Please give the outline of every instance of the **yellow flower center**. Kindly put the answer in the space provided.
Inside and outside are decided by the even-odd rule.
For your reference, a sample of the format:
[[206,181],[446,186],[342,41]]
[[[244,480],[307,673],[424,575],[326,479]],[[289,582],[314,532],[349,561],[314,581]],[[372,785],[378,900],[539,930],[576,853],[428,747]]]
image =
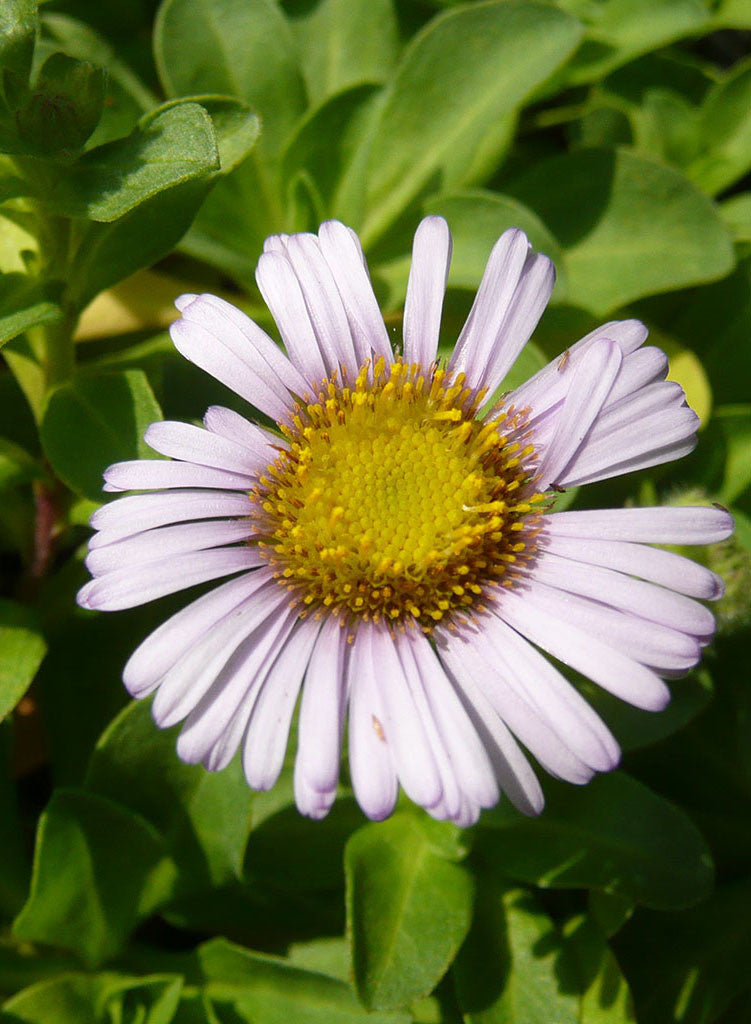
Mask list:
[[292,426],[281,426],[290,446],[269,467],[253,493],[261,547],[280,580],[308,607],[329,609],[343,617],[415,623],[427,630],[446,617],[479,605],[492,587],[510,584],[509,569],[531,553],[537,517],[530,513],[544,495],[529,494],[530,462],[535,449],[526,442],[524,415],[498,408],[486,419],[475,419],[482,397],[465,386],[463,374],[452,380],[438,367],[425,374],[418,365],[396,362],[387,368],[382,358],[372,368],[363,365],[352,387],[331,378],[295,410]]

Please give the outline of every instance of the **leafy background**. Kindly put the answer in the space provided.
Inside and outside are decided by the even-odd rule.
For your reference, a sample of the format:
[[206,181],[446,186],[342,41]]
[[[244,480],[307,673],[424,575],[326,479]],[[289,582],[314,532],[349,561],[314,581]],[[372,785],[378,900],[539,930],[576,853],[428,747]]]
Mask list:
[[[751,531],[751,345],[751,0],[505,0],[462,4],[433,0],[93,0],[5,0],[0,7],[0,342],[0,717],[0,1022],[46,1024],[276,1024],[397,1024],[593,1024],[751,1022],[751,699],[747,677]],[[113,461],[144,455],[142,429],[160,415],[194,420],[212,400],[236,405],[236,398],[175,355],[165,331],[175,294],[195,289],[225,293],[272,331],[252,274],[267,233],[314,229],[326,217],[338,217],[360,231],[388,325],[398,336],[413,228],[426,211],[448,217],[456,243],[441,344],[449,351],[494,239],[509,225],[520,225],[560,272],[552,305],[511,375],[521,380],[603,319],[637,315],[646,321],[703,420],[699,449],[682,463],[565,495],[582,506],[720,501],[737,516],[737,539],[697,555],[727,576],[729,594],[720,607],[720,634],[700,670],[675,684],[671,708],[659,717],[620,706],[582,684],[625,746],[624,768],[581,789],[545,779],[548,806],[539,820],[524,819],[503,803],[467,832],[434,822],[405,802],[384,824],[366,823],[346,787],[324,824],[302,820],[293,807],[289,769],[271,794],[251,795],[236,764],[216,776],[177,761],[173,734],[153,727],[147,704],[128,704],[118,674],[129,651],[179,600],[109,616],[76,609],[88,515],[101,499],[101,470]]]

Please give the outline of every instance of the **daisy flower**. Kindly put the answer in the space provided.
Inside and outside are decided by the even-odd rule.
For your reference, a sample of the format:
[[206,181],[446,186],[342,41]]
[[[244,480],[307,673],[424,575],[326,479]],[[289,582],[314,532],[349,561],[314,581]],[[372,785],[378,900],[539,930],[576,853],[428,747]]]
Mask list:
[[142,492],[117,498],[94,512],[87,565],[93,577],[77,596],[84,608],[115,611],[229,576],[162,624],[134,651],[124,670],[124,684],[135,698],[153,694],[153,717],[161,728],[184,722],[176,744],[180,758],[219,771],[240,750],[248,785],[261,791],[274,786],[282,767],[295,708],[300,701],[294,787],[298,809],[313,818],[324,817],[335,798],[345,735],[353,793],[367,816],[379,820],[391,814],[400,788],[433,816],[468,826],[504,792],[522,812],[539,813],[543,792],[522,747],[553,776],[580,784],[618,764],[619,746],[604,723],[546,654],[636,707],[658,712],[671,696],[663,679],[686,673],[714,632],[714,618],[701,602],[722,596],[721,578],[705,568],[651,544],[708,544],[731,534],[732,518],[720,508],[661,507],[554,512],[555,492],[676,459],[694,449],[698,422],[678,384],[665,381],[667,357],[644,343],[648,331],[635,319],[604,324],[491,408],[488,403],[534,330],[554,287],[554,266],[516,229],[505,232],[493,249],[470,313],[447,365],[437,358],[439,330],[451,250],[446,221],[428,216],[416,231],[403,322],[402,353],[393,352],[356,234],[340,222],[325,222],[318,233],[270,237],[259,262],[256,279],[286,348],[286,354],[245,314],[214,295],[182,295],[170,335],[181,354],[225,384],[274,424],[269,428],[219,405],[207,409],[203,427],[179,422],[155,422],[144,436],[164,459],[121,462],[105,471],[105,490]]

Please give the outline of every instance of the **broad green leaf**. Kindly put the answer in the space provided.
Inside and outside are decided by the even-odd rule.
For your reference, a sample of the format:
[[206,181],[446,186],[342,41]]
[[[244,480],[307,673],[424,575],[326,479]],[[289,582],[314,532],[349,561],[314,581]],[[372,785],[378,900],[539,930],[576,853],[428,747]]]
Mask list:
[[679,914],[644,913],[636,915],[619,936],[618,953],[633,989],[638,1021],[642,1024],[659,1024],[669,1021],[679,1024],[707,1024],[721,1020],[731,1024],[739,1019],[734,1013],[724,1016],[732,1001],[742,994],[741,1004],[747,1006],[751,995],[751,977],[748,972],[749,920],[751,913],[751,881],[746,877],[722,886],[700,906]]
[[19,938],[43,943],[76,952],[90,967],[100,963],[119,951],[138,922],[169,896],[174,870],[166,856],[162,839],[144,819],[108,800],[81,790],[58,789],[40,820],[36,844],[31,891],[27,902],[14,923],[14,932]]
[[38,258],[38,241],[34,233],[34,226],[30,224],[23,226],[14,220],[0,212],[0,273],[19,272],[26,274],[30,260]]
[[161,834],[179,872],[178,885],[181,893],[203,890],[240,877],[247,838],[250,830],[251,794],[237,761],[220,773],[207,772],[202,766],[184,764],[175,754],[175,730],[160,730],[152,720],[148,702],[133,702],[121,712],[101,738],[92,756],[86,778],[87,788],[111,799],[139,814]]
[[43,470],[39,463],[20,446],[11,441],[0,437],[0,492],[27,482],[43,475]]
[[345,851],[348,934],[350,938],[355,986],[363,1003],[371,1009],[394,1009],[429,993],[447,970],[466,934],[470,922],[473,893],[472,879],[464,867],[448,860],[416,817],[410,814],[397,814],[386,822],[365,826],[352,836]]
[[51,296],[51,290],[32,278],[22,273],[0,273],[0,347],[15,337],[32,327],[58,320],[62,315],[60,308]]
[[447,220],[453,237],[452,262],[448,282],[449,286],[476,289],[480,282],[492,246],[509,227],[520,228],[526,233],[534,249],[547,255],[555,264],[557,277],[554,298],[559,300],[565,296],[566,274],[564,255],[559,244],[546,226],[535,213],[513,198],[488,191],[476,190],[432,197],[425,203],[425,214],[439,214]]
[[157,67],[166,92],[173,97],[210,92],[234,96],[248,103],[260,116],[263,126],[259,149],[262,159],[277,154],[305,105],[305,92],[291,28],[279,6],[272,0],[166,0],[160,8],[154,30],[154,45]]
[[137,370],[126,370],[121,372],[81,376],[56,390],[50,397],[42,420],[41,439],[46,455],[59,477],[78,493],[95,500],[102,500],[102,472],[111,464],[118,461],[154,456],[142,437],[149,424],[163,417],[144,372]]
[[81,149],[96,127],[102,112],[105,96],[105,74],[103,69],[58,52],[50,55],[41,67],[29,100],[14,114],[20,138],[30,146],[29,152],[43,155],[72,154]]
[[357,84],[328,98],[318,106],[311,108],[299,122],[283,154],[281,168],[282,182],[288,185],[300,171],[305,171],[311,178],[329,210],[333,210],[337,188],[351,161],[359,143],[373,106],[373,99],[378,95],[379,87],[373,84]]
[[0,69],[7,69],[25,80],[28,76],[31,65],[37,21],[37,0],[5,0],[0,7]]
[[[53,1007],[55,1024],[93,1024],[100,1022],[151,1024],[169,1024],[174,1019],[181,993],[182,979],[175,975],[154,975],[137,978],[118,975],[113,972],[90,974],[67,972],[28,987],[17,993],[3,1005],[3,1012],[8,1014],[8,1021],[30,1024],[51,1024],[50,1012]],[[0,1021],[7,1019],[0,1013]]]
[[349,982],[350,972],[350,962],[348,945],[345,937],[336,936],[316,939],[306,942],[294,943],[289,947],[287,954],[291,963],[295,966],[340,979],[345,982]]
[[[222,939],[215,939],[199,947],[197,955],[205,982],[205,992],[216,1006],[218,1018],[253,1024],[335,1024],[349,1024],[360,1021],[376,1024],[408,1024],[408,1014],[368,1012],[358,1004],[348,985],[331,977],[291,966],[283,961],[247,950]],[[227,1014],[225,1008],[230,1008],[234,1016]]]
[[61,50],[80,61],[87,61],[107,69],[106,93],[104,109],[100,121],[89,142],[89,146],[99,145],[129,134],[142,114],[158,104],[158,99],[105,39],[85,23],[62,13],[45,11],[41,15],[41,37],[37,44],[37,50]]
[[720,208],[723,219],[730,229],[737,242],[751,243],[751,192],[747,191],[731,197],[722,203]]
[[477,845],[497,873],[546,888],[594,888],[614,891],[653,908],[672,909],[688,906],[704,898],[712,887],[713,873],[709,852],[697,829],[682,811],[622,772],[598,777],[582,788],[551,782],[546,787],[547,806],[538,819],[525,818],[506,803],[485,816]]
[[745,175],[751,168],[751,62],[747,61],[735,66],[730,75],[710,92],[701,109],[700,134],[703,151],[687,166],[687,173],[697,186],[714,195]]
[[290,18],[299,49],[302,67],[311,103],[316,105],[326,98],[362,83],[375,83],[387,80],[397,61],[400,49],[399,28],[394,0],[323,0],[313,5],[303,0],[287,0],[284,6]]
[[[472,182],[471,168],[481,150],[484,171],[497,162],[508,140],[505,121],[570,54],[579,39],[579,23],[552,6],[506,0],[463,7],[435,17],[406,50],[369,144],[366,183],[366,217],[362,229],[363,245],[372,245],[413,201],[428,191],[453,188]],[[498,145],[491,162],[494,134]]]
[[601,0],[595,4],[587,0],[559,0],[561,6],[585,21],[587,29],[584,41],[561,77],[568,84],[580,84],[593,81],[642,54],[661,48],[681,38],[696,34],[709,27],[710,9],[702,0],[670,0],[666,2],[650,0]]
[[110,222],[124,215],[163,190],[210,175],[219,168],[219,159],[211,119],[206,111],[196,103],[186,102],[144,116],[135,131],[126,138],[108,143],[91,150],[70,166],[51,164],[40,160],[26,161],[34,175],[36,195],[41,202],[56,213],[69,217],[86,217],[92,220]]
[[566,929],[567,943],[567,955],[571,959],[573,971],[578,975],[582,989],[580,1013],[577,1024],[637,1024],[630,989],[615,957],[605,940],[603,933],[593,921],[586,917],[578,917],[569,922]]
[[453,968],[459,1001],[467,1024],[558,1024],[578,1024],[578,997],[567,979],[562,976],[562,938],[549,917],[541,909],[531,893],[513,888],[505,890],[485,880],[479,890],[472,927]]
[[591,149],[560,155],[542,162],[510,186],[509,191],[538,214],[563,247],[568,275],[568,300],[601,316],[642,296],[682,288],[724,276],[733,269],[734,257],[731,238],[714,204],[678,172],[627,152]]
[[257,141],[261,128],[258,117],[245,102],[232,96],[217,94],[202,94],[169,101],[161,106],[160,110],[173,109],[186,102],[197,103],[207,111],[211,118],[218,150],[220,165],[216,172],[223,175],[235,169],[250,153]]
[[732,504],[751,486],[751,405],[734,405],[722,407],[716,410],[715,423],[723,437],[726,455],[722,486],[718,493],[718,500],[725,504]]
[[16,705],[31,683],[46,653],[46,643],[38,625],[32,609],[12,601],[0,599],[0,719],[4,718]]

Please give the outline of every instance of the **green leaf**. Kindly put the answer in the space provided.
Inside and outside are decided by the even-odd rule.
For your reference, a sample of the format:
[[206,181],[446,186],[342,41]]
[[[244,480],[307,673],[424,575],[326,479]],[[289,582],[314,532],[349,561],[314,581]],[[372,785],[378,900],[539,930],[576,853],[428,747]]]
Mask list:
[[86,787],[138,813],[161,834],[178,869],[178,892],[182,894],[216,886],[241,876],[245,848],[250,828],[251,794],[237,761],[220,773],[207,772],[202,766],[184,764],[175,754],[175,730],[160,730],[152,720],[148,702],[134,702],[123,710],[104,733],[93,752],[86,778]]
[[627,982],[614,955],[605,941],[603,934],[594,921],[586,917],[578,917],[569,922],[566,929],[567,941],[567,953],[573,962],[572,967],[579,977],[582,990],[580,1014],[577,1024],[636,1024],[631,993]]
[[[109,972],[90,974],[68,972],[25,988],[5,1003],[3,1007],[9,1021],[30,1024],[50,1024],[50,1008],[54,1006],[55,1024],[88,1024],[92,1022],[137,1022],[141,1024],[169,1024],[174,1019],[180,999],[182,980],[178,975],[154,975],[132,978]],[[4,1014],[0,1014],[0,1021],[6,1020]]]
[[81,149],[96,127],[103,109],[105,94],[105,71],[87,62],[82,62],[62,53],[54,53],[43,63],[29,99],[15,114],[19,137],[30,146],[29,152],[47,155],[62,153],[71,154]]
[[729,1024],[739,1019],[734,1013],[723,1016],[734,999],[742,994],[741,1004],[748,1007],[751,984],[748,968],[748,924],[751,913],[751,881],[746,877],[722,886],[706,901],[694,909],[678,914],[643,913],[636,915],[619,936],[617,950],[632,985],[639,1024],[661,1024],[666,1021],[682,1024],[703,1024],[723,1020]]
[[196,103],[187,102],[145,115],[132,135],[90,150],[71,166],[26,160],[34,175],[37,199],[54,212],[69,217],[86,217],[92,220],[109,222],[121,217],[163,190],[210,175],[219,168],[219,159],[211,119],[206,111]]
[[0,68],[7,69],[27,80],[31,65],[37,21],[37,0],[5,0],[0,7]]
[[245,102],[232,96],[216,94],[202,94],[169,101],[161,106],[160,110],[172,109],[186,102],[192,102],[201,105],[211,116],[220,162],[218,173],[224,175],[235,169],[249,154],[255,145],[261,130],[261,125],[257,116]]
[[735,66],[730,75],[711,90],[702,107],[699,128],[703,152],[688,165],[687,174],[698,186],[713,195],[721,191],[746,174],[751,168],[751,61],[746,61]]
[[721,436],[720,446],[725,456],[723,479],[717,495],[719,502],[729,505],[737,501],[751,485],[751,405],[729,405],[716,409],[713,425]]
[[126,370],[118,373],[105,373],[80,377],[56,390],[50,397],[42,420],[41,439],[46,455],[59,477],[76,492],[94,500],[102,500],[102,473],[112,462],[154,456],[142,438],[148,424],[163,417],[144,372],[137,370]]
[[625,151],[592,150],[576,151],[547,159],[508,187],[510,192],[540,216],[564,248],[569,281],[568,300],[601,316],[640,297],[713,280],[731,272],[734,262],[732,242],[715,206],[680,173]]
[[592,888],[610,890],[653,908],[672,909],[688,906],[704,898],[712,888],[713,872],[709,851],[697,829],[682,811],[622,772],[600,776],[582,788],[551,782],[546,788],[547,806],[538,819],[525,818],[506,803],[484,817],[477,845],[494,869],[505,876],[547,888]]
[[299,49],[302,67],[311,103],[316,105],[328,97],[362,83],[379,83],[387,80],[397,61],[400,48],[399,29],[394,0],[322,0],[314,5],[298,1],[286,4]]
[[169,95],[180,96],[202,93],[218,93],[236,97],[248,103],[261,117],[263,129],[259,150],[262,157],[277,154],[305,105],[305,93],[290,25],[277,4],[271,0],[165,0],[159,11],[154,31],[155,60],[164,88]]
[[[371,1024],[408,1024],[408,1015],[397,1013],[371,1013],[360,1007],[346,984],[331,977],[293,967],[278,959],[255,953],[222,939],[215,939],[199,947],[197,954],[204,979],[206,993],[215,1005],[220,1019],[255,1024],[336,1024],[351,1024],[361,1021]],[[231,1010],[225,1017],[225,1007]]]
[[479,890],[472,927],[453,968],[459,1001],[467,1024],[557,1024],[578,1024],[578,999],[561,977],[562,939],[550,918],[543,912],[532,894],[519,889],[505,889],[485,879]]
[[361,1000],[371,1009],[394,1009],[431,992],[449,966],[465,936],[470,923],[473,891],[472,878],[463,866],[449,862],[414,815],[398,813],[386,822],[366,826],[354,834],[346,846],[347,916],[355,984]]
[[505,230],[511,227],[520,228],[527,234],[534,249],[548,256],[555,263],[557,278],[553,301],[564,298],[566,289],[566,273],[564,255],[559,244],[546,226],[534,212],[513,198],[482,190],[475,190],[431,197],[425,204],[424,213],[441,215],[448,221],[453,238],[452,262],[448,282],[449,286],[476,289],[480,282],[491,248]]
[[361,231],[366,248],[381,236],[413,200],[429,191],[446,190],[477,180],[471,172],[480,152],[484,171],[497,162],[508,141],[504,119],[513,114],[537,87],[569,56],[579,39],[579,23],[552,6],[507,0],[463,7],[435,17],[406,50],[369,144],[366,184],[366,217]]
[[138,922],[169,896],[174,869],[166,856],[161,838],[144,819],[108,800],[81,790],[58,789],[42,815],[38,831],[30,896],[14,924],[14,932],[21,939],[45,943],[75,952],[91,967],[119,952]]
[[60,308],[52,299],[50,289],[33,278],[21,273],[0,273],[0,347],[15,337],[32,327],[58,320],[62,315]]
[[731,197],[722,203],[720,209],[724,220],[732,232],[736,242],[751,243],[751,192],[747,191]]
[[0,599],[0,719],[4,718],[17,704],[34,678],[46,652],[46,643],[31,609],[11,601]]
[[20,446],[11,441],[0,437],[0,492],[28,482],[43,475],[43,471],[39,463]]

